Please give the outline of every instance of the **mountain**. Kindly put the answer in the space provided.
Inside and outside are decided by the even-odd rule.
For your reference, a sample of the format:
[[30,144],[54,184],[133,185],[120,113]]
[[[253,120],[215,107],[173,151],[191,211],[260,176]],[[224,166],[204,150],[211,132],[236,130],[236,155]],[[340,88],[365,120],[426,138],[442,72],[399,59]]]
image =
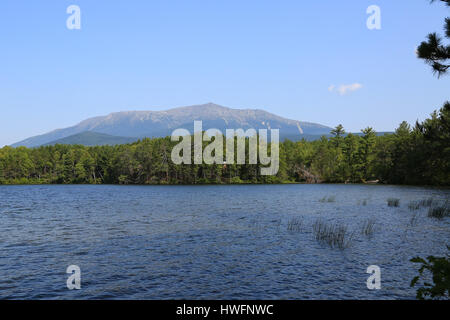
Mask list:
[[[58,129],[42,135],[32,137],[16,143],[11,146],[15,147],[19,146],[34,147],[47,144],[53,144],[62,139],[87,132],[93,132],[113,136],[135,138],[169,136],[176,128],[184,128],[193,133],[193,120],[203,120],[203,131],[212,128],[220,129],[224,134],[226,129],[247,129],[251,128],[258,129],[280,129],[280,140],[288,137],[293,140],[302,139],[302,137],[318,136],[329,133],[331,128],[319,124],[287,119],[265,111],[256,109],[232,109],[211,103],[207,104],[176,108],[163,111],[129,111],[112,113],[106,116],[101,116],[87,119],[74,126],[62,129]],[[69,139],[76,139],[81,142],[83,136]]]
[[43,145],[67,144],[72,145],[81,144],[79,145],[91,146],[110,145],[125,144],[134,142],[138,140],[138,138],[130,137],[126,137],[116,136],[90,131],[86,131],[81,133],[53,141]]

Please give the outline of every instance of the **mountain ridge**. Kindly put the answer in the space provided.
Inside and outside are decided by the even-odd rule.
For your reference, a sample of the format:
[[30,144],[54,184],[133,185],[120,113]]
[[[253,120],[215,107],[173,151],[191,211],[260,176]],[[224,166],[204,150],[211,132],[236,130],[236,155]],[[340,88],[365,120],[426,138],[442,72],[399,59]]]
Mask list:
[[41,146],[49,146],[58,144],[79,145],[91,146],[114,145],[132,143],[140,139],[133,137],[125,137],[109,135],[95,132],[91,131],[84,131],[84,132],[73,135],[60,139],[47,143]]
[[114,112],[104,116],[98,116],[86,119],[73,126],[54,130],[44,134],[31,137],[13,144],[13,147],[23,146],[30,147],[37,147],[41,145],[52,144],[56,141],[85,132],[91,132],[124,138],[164,137],[170,135],[176,128],[184,128],[193,132],[193,120],[202,120],[204,129],[215,128],[225,132],[225,128],[234,129],[246,129],[250,128],[259,129],[280,129],[280,138],[298,136],[299,140],[304,135],[317,135],[328,134],[332,128],[320,124],[289,119],[268,112],[260,109],[234,109],[211,103],[207,104],[179,107],[161,111],[128,111]]

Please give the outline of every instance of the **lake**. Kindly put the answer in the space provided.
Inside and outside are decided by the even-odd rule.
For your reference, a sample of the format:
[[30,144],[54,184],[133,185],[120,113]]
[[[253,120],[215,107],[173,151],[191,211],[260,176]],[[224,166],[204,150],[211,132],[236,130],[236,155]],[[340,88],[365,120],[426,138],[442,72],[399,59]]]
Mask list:
[[[443,201],[450,198],[450,189],[373,185],[239,185],[217,186],[130,186],[94,185],[51,185],[47,186],[0,186],[0,298],[5,299],[409,299],[415,297],[415,289],[408,285],[417,272],[418,266],[408,261],[414,256],[443,255],[447,252],[446,244],[450,244],[450,218],[440,220],[427,217],[427,207],[412,212],[408,207],[410,201],[431,197]],[[353,237],[346,248],[333,247],[316,239],[313,227],[317,221],[345,225]],[[367,269],[371,264],[381,267],[381,290],[369,290],[366,285]],[[81,290],[69,290],[66,285],[68,265],[78,265],[81,270]],[[369,220],[374,223],[373,233],[368,235],[361,232],[363,225]],[[387,198],[400,198],[400,207],[388,207]]]

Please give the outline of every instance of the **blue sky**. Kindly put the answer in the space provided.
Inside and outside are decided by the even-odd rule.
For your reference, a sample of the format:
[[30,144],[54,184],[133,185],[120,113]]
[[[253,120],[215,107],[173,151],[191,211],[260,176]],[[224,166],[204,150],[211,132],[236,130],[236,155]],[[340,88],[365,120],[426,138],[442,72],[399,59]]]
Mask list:
[[[288,118],[334,126],[341,122],[348,131],[357,131],[370,125],[378,131],[392,130],[403,120],[414,122],[425,118],[450,98],[450,77],[435,78],[429,67],[415,57],[415,49],[430,31],[442,31],[445,18],[450,11],[439,3],[432,5],[426,0],[349,0],[345,1],[253,0],[148,0],[144,1],[62,0],[29,1],[21,0],[1,0],[0,8],[0,146],[55,129],[73,125],[89,117],[127,110],[161,110],[173,107],[212,102],[235,108],[260,108]],[[368,30],[366,8],[373,3],[381,8],[382,30]],[[66,7],[76,3],[81,9],[81,30],[68,30]],[[362,85],[342,96],[336,89],[330,92],[329,87],[356,84]]]

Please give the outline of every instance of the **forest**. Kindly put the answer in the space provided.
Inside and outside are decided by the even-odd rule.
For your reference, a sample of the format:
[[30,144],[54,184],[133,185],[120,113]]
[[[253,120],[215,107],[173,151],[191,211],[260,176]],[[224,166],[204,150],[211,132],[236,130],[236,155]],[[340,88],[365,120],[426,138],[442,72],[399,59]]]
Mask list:
[[33,148],[18,147],[14,148],[7,146],[0,149],[0,184],[232,184],[247,183],[251,184],[268,183],[361,183],[374,182],[391,184],[450,186],[450,102],[446,102],[441,109],[432,113],[430,117],[422,122],[418,122],[412,127],[406,122],[402,122],[393,133],[380,136],[370,127],[363,130],[361,135],[347,134],[341,124],[331,131],[332,137],[311,141],[302,140],[295,142],[288,140],[281,142],[279,147],[280,161],[278,173],[274,176],[260,176],[259,165],[249,164],[210,164],[176,165],[171,160],[171,149],[178,143],[171,141],[170,137],[163,138],[143,139],[134,143],[111,146],[56,145]]

